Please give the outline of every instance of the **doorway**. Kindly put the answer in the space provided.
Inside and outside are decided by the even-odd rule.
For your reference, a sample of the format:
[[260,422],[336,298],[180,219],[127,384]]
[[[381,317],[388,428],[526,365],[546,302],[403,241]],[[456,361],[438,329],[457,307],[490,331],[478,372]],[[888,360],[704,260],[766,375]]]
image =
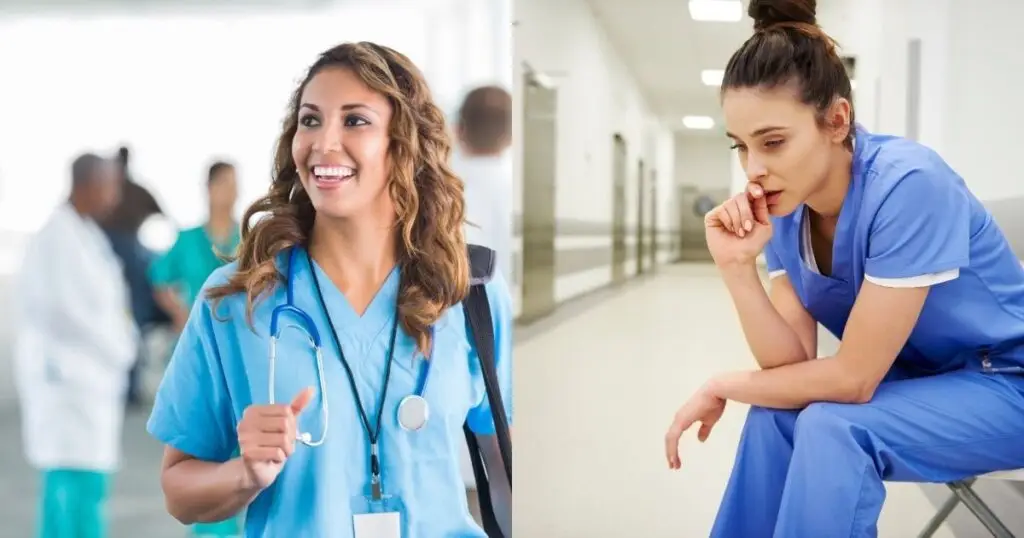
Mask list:
[[657,171],[652,169],[650,173],[649,219],[648,220],[649,239],[648,244],[649,260],[648,267],[654,269],[658,263],[658,254],[663,245],[659,244],[660,234],[658,223],[658,184]]
[[647,256],[646,233],[647,228],[645,219],[647,213],[645,206],[647,202],[647,185],[644,162],[641,159],[638,163],[637,176],[637,214],[635,234],[636,234],[636,247],[635,266],[636,274],[641,276],[645,271],[645,261]]
[[557,109],[557,89],[528,68],[524,76],[523,161],[523,203],[522,234],[523,238],[522,263],[523,264],[521,321],[530,322],[550,314],[556,306],[555,293],[556,268],[555,261],[556,206],[555,202]]
[[613,156],[612,160],[613,192],[612,238],[612,282],[617,284],[625,281],[625,265],[627,260],[626,239],[626,194],[627,172],[627,148],[625,139],[619,134],[614,134],[613,139]]

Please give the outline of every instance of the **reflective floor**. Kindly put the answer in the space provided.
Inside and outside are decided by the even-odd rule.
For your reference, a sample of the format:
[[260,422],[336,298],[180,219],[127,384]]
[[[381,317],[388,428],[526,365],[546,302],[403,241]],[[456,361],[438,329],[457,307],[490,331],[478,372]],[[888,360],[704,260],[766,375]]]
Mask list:
[[[684,468],[677,472],[667,471],[662,454],[662,438],[672,414],[690,392],[715,371],[748,367],[752,364],[725,290],[711,268],[703,265],[662,266],[655,275],[562,308],[552,321],[517,332],[516,356],[516,491],[515,526],[517,538],[698,538],[707,535],[730,468],[744,413],[742,405],[731,405],[709,442],[700,445],[689,435],[683,447]],[[185,530],[165,514],[157,477],[160,447],[144,434],[144,413],[130,414],[125,427],[126,462],[116,481],[112,512],[112,538],[179,538]],[[32,537],[37,477],[23,464],[19,430],[9,382],[10,369],[5,363],[0,370],[0,471],[0,538]],[[945,495],[941,486],[890,484],[879,531],[883,538],[914,537],[935,510],[933,503]],[[1022,519],[1024,498],[1007,495],[1006,490],[987,485],[977,488],[1001,517]],[[959,507],[950,523],[959,538],[989,536]],[[952,538],[951,528],[945,528],[936,537]]]

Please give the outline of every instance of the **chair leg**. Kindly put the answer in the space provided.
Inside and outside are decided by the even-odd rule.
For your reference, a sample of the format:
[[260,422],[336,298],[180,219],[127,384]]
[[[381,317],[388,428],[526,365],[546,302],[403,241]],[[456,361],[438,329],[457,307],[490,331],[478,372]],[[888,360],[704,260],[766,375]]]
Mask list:
[[971,482],[956,482],[948,484],[955,494],[995,538],[1014,538],[1014,536],[996,516],[978,495],[973,490],[971,486]]
[[918,536],[918,538],[930,538],[938,531],[941,526],[960,502],[960,498],[955,494],[951,494],[949,497],[939,509],[937,513],[931,518],[926,526]]

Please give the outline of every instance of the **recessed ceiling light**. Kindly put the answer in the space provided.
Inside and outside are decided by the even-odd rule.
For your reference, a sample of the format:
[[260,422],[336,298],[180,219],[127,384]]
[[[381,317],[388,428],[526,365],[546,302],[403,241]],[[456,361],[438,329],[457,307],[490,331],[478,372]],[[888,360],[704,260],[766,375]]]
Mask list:
[[684,127],[690,129],[703,130],[712,129],[714,126],[714,122],[713,118],[706,116],[685,116],[682,120]]
[[710,69],[701,71],[701,77],[702,83],[708,86],[720,86],[724,75],[724,70],[716,69]]
[[740,0],[690,0],[688,5],[691,18],[696,21],[736,22],[741,20],[743,12],[742,4]]

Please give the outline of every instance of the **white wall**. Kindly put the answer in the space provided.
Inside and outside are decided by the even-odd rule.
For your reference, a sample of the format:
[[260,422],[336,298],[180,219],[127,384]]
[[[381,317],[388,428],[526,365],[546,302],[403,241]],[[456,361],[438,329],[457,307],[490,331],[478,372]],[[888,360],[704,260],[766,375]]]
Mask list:
[[1024,195],[1024,182],[1016,180],[1020,113],[1014,104],[1018,101],[1024,63],[1016,38],[1018,21],[1024,16],[1024,4],[997,0],[908,0],[901,2],[885,2],[880,0],[838,2],[837,12],[822,20],[823,26],[847,45],[846,49],[858,55],[858,89],[856,99],[859,120],[878,131],[900,135],[907,133],[907,41],[912,38],[922,39],[922,93],[920,103],[920,141],[938,151],[963,176],[974,193],[983,201],[994,201]]
[[[70,161],[86,149],[111,154],[120,142],[132,147],[134,171],[176,221],[185,226],[199,222],[204,215],[203,172],[212,158],[227,158],[238,163],[243,203],[257,197],[268,186],[273,148],[287,101],[299,78],[318,53],[342,41],[373,40],[405,53],[424,71],[440,104],[450,111],[471,82],[511,82],[511,64],[508,1],[440,0],[419,2],[395,1],[361,4],[349,3],[320,12],[161,14],[157,16],[101,15],[79,18],[42,17],[0,20],[0,49],[20,52],[0,56],[0,74],[17,84],[0,84],[0,193],[0,230],[5,237],[35,230],[68,191]],[[0,243],[7,271],[16,261],[18,247]],[[343,33],[310,31],[309,28],[344,27]]]
[[730,143],[725,137],[711,136],[699,136],[678,134],[675,138],[676,183],[682,185],[690,185],[695,186],[702,190],[725,189],[730,188],[732,173]]
[[[658,165],[659,193],[671,193],[672,166],[670,133],[654,120],[632,77],[584,0],[520,0],[515,3],[515,97],[521,106],[523,61],[538,71],[551,75],[559,87],[558,109],[556,211],[559,219],[610,222],[612,217],[612,136],[620,132],[627,142],[630,178],[627,194],[628,222],[635,222],[637,213],[636,169],[638,160],[643,159],[649,171],[654,164]],[[611,266],[560,278],[556,284],[556,299],[563,300],[610,282]],[[565,248],[578,247],[611,246],[611,238],[604,237],[565,239],[558,243]],[[515,156],[516,184],[521,185],[522,153],[518,150]],[[521,114],[516,114],[516,136],[522,133]],[[670,215],[666,210],[661,216],[667,221]],[[636,268],[630,263],[626,270],[632,271]]]

